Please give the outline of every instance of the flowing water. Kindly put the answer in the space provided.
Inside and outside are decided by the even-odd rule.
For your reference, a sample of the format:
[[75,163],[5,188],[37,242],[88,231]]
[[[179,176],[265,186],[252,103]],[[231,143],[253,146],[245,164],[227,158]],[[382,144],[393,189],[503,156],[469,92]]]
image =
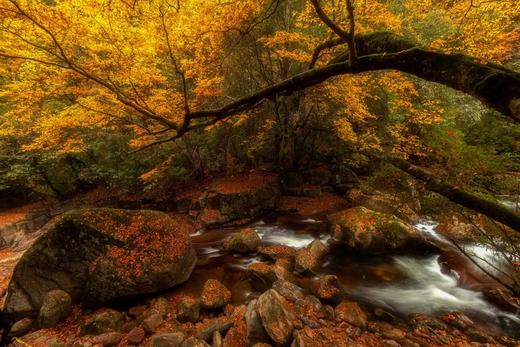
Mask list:
[[[327,231],[326,224],[318,220],[289,217],[281,217],[274,221],[259,222],[252,225],[262,239],[263,245],[282,244],[297,248],[305,247],[315,239],[319,239],[331,245],[331,252],[317,275],[332,274],[338,276],[341,285],[349,297],[375,307],[380,307],[397,316],[403,317],[413,313],[427,313],[435,315],[455,311],[462,311],[481,326],[492,332],[504,332],[517,335],[520,327],[520,318],[502,310],[487,302],[479,291],[471,290],[461,285],[456,272],[443,271],[439,263],[439,254],[414,252],[404,255],[359,255],[347,250],[342,246],[333,244]],[[191,294],[199,294],[206,280],[210,278],[220,279],[231,291],[233,303],[245,303],[255,294],[247,275],[246,270],[250,264],[269,260],[257,255],[234,255],[221,251],[221,245],[225,238],[238,230],[230,229],[221,229],[195,233],[191,236],[199,257],[197,266],[188,282],[175,289],[175,293],[189,292]],[[3,288],[7,283],[8,275],[23,252],[19,250],[5,250],[0,253],[0,278],[4,279]],[[491,249],[469,243],[465,249],[474,253],[478,261],[485,259],[487,263],[503,268],[504,260]],[[424,220],[414,225],[423,235],[439,245],[450,246],[450,242],[435,231],[437,224],[431,220]],[[316,280],[315,276],[299,279],[302,286]]]
[[[330,255],[317,275],[330,274],[337,275],[347,296],[375,307],[380,307],[399,316],[403,316],[414,313],[425,313],[436,315],[460,310],[490,331],[514,332],[520,328],[520,319],[513,314],[503,311],[486,301],[481,292],[462,287],[458,282],[458,273],[442,271],[439,261],[439,254],[411,253],[407,255],[377,255],[363,256],[346,251],[344,247],[332,245]],[[193,236],[193,241],[202,258],[188,286],[190,290],[194,290],[208,278],[217,277],[232,289],[234,302],[245,302],[252,293],[245,271],[251,263],[268,260],[257,256],[230,255],[220,251],[220,245],[225,237],[236,230],[218,230]],[[305,247],[315,239],[320,239],[326,243],[330,238],[323,223],[313,220],[286,220],[269,223],[261,222],[252,226],[259,234],[264,244],[282,244],[297,248]],[[448,245],[450,242],[435,232],[436,222],[429,220],[424,220],[414,226],[427,237],[438,244]],[[475,245],[467,245],[467,249],[496,266],[500,266],[502,259],[489,249]]]

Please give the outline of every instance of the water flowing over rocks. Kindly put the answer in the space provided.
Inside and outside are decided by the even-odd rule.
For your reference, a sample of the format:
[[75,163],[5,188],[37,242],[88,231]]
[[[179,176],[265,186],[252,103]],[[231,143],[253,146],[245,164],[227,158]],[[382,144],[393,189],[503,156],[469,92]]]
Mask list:
[[[42,311],[45,307],[57,309],[60,323],[52,328],[39,330],[38,320],[26,319],[18,321],[11,332],[30,345],[61,347],[125,346],[186,347],[194,346],[231,347],[303,346],[316,347],[345,346],[476,346],[480,343],[488,343],[492,346],[517,346],[514,337],[503,336],[494,321],[488,326],[477,318],[488,310],[490,320],[502,319],[514,325],[514,299],[499,290],[489,290],[486,294],[490,301],[496,301],[504,311],[486,302],[481,294],[460,287],[453,273],[442,271],[435,248],[404,255],[395,253],[405,252],[410,245],[428,245],[427,240],[444,241],[435,229],[438,224],[422,222],[413,226],[394,216],[359,206],[347,209],[337,207],[324,223],[323,214],[308,216],[285,214],[274,223],[267,218],[244,229],[239,227],[196,231],[188,226],[186,233],[192,234],[191,245],[204,260],[199,262],[186,283],[150,296],[128,298],[128,306],[115,306],[94,311],[74,306],[67,318],[61,310],[68,305],[43,304]],[[109,239],[108,229],[119,231],[108,226],[98,232],[108,239],[99,238],[100,250],[121,244]],[[145,223],[155,225],[165,214],[158,213]],[[52,302],[57,303],[70,292],[50,291],[59,293]],[[153,213],[148,211],[126,211],[123,216],[127,214]],[[336,233],[334,241],[326,233],[331,230]],[[176,231],[183,219],[174,219]]]
[[248,253],[255,252],[260,245],[261,244],[261,240],[257,233],[251,228],[246,228],[237,233],[232,235],[227,239],[225,241],[223,246],[224,250],[232,252],[243,253]]
[[370,210],[362,206],[358,206],[329,215],[328,219],[331,224],[331,232],[336,239],[346,242],[349,246],[357,250],[373,252],[382,251],[396,251],[403,250],[414,245],[426,244],[426,240],[418,232],[414,227],[406,223],[395,216]]

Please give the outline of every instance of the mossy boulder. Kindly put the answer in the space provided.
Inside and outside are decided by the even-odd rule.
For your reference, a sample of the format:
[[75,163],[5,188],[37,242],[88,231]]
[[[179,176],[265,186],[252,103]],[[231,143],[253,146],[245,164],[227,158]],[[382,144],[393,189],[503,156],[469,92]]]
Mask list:
[[161,212],[144,210],[92,209],[82,209],[69,212],[55,222],[48,225],[41,235],[22,257],[15,267],[9,286],[4,309],[8,312],[31,312],[39,310],[47,292],[57,289],[66,291],[71,297],[73,302],[87,305],[96,305],[130,296],[150,293],[169,288],[184,282],[188,279],[196,263],[196,254],[189,237],[190,233],[194,231],[191,225]]
[[406,223],[397,217],[392,215],[374,211],[361,206],[343,210],[328,216],[333,236],[337,239],[345,242],[351,247],[361,251],[375,252],[386,251],[398,251],[417,244],[426,244],[427,242],[414,227]]
[[254,229],[250,228],[244,228],[239,232],[232,235],[226,239],[223,245],[224,250],[229,252],[244,253],[249,253],[256,252],[257,248],[261,245],[261,240],[259,236]]

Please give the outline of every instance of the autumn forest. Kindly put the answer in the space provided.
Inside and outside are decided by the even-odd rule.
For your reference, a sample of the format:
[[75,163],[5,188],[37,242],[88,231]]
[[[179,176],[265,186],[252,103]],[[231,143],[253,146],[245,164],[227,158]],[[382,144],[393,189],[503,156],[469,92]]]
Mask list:
[[0,346],[88,347],[92,346],[211,347],[448,346],[519,346],[520,332],[520,2],[511,0],[0,0]]

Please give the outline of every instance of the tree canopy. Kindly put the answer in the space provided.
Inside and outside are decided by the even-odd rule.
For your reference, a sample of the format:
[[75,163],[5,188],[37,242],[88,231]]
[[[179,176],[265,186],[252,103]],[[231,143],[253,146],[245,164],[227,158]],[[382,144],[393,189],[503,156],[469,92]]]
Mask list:
[[[315,155],[331,156],[331,144],[340,141],[347,152],[375,151],[421,162],[457,183],[465,180],[464,155],[471,159],[471,171],[480,165],[482,176],[514,165],[520,115],[519,36],[520,5],[514,0],[415,1],[255,0],[232,1],[180,0],[0,0],[0,70],[1,74],[0,153],[8,158],[0,168],[1,182],[7,186],[27,181],[53,186],[50,173],[66,166],[81,181],[132,181],[151,168],[175,168],[175,177],[206,174],[230,165],[234,158],[253,166],[268,160],[277,166],[294,168],[311,161]],[[510,135],[500,143],[495,135],[492,150],[477,146],[485,134],[484,122]],[[473,123],[471,140],[462,123]],[[68,189],[53,187],[54,192]],[[449,164],[455,155],[457,164]]]

